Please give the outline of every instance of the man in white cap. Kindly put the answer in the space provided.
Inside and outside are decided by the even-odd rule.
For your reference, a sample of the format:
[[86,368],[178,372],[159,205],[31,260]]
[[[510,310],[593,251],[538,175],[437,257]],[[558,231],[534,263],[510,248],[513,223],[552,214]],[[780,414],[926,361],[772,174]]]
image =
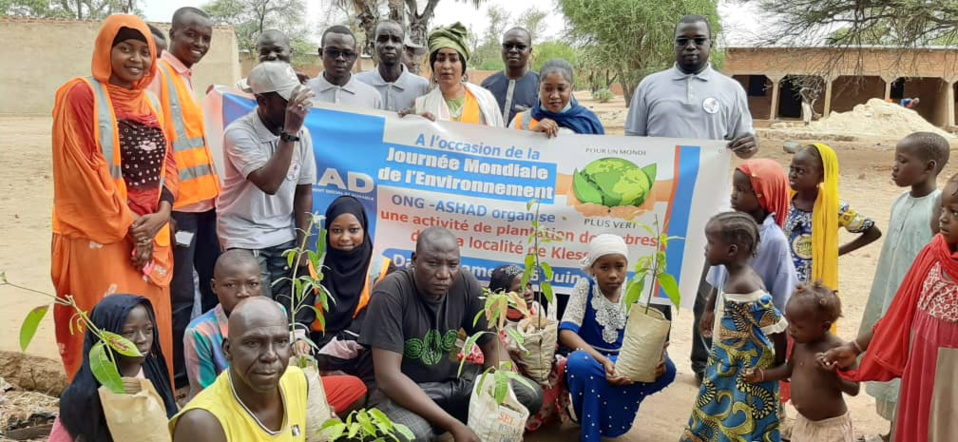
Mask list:
[[[217,202],[218,214],[217,230],[223,249],[249,249],[257,259],[261,270],[264,293],[284,305],[289,305],[290,286],[288,282],[275,285],[271,283],[291,274],[284,251],[302,243],[312,210],[312,185],[317,181],[317,170],[310,133],[303,123],[311,106],[312,90],[301,85],[291,65],[280,61],[267,61],[256,66],[249,74],[247,91],[255,96],[258,107],[229,125],[225,130],[223,144],[225,171],[223,189]],[[307,324],[313,319],[305,316],[296,319]]]
[[427,51],[425,46],[415,43],[407,35],[404,41],[404,52],[402,60],[403,64],[411,74],[419,76],[421,73],[421,66],[423,58]]

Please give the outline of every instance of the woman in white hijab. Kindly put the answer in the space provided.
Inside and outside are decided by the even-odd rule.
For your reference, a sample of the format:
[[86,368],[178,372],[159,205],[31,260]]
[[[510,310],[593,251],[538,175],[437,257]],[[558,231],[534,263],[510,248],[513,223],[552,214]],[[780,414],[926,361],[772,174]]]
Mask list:
[[439,85],[427,94],[416,99],[415,108],[402,111],[401,115],[415,113],[431,120],[453,121],[497,127],[505,126],[497,101],[489,91],[466,81],[466,65],[470,54],[467,43],[467,29],[458,22],[450,26],[437,28],[428,36],[429,60],[433,75],[433,82]]

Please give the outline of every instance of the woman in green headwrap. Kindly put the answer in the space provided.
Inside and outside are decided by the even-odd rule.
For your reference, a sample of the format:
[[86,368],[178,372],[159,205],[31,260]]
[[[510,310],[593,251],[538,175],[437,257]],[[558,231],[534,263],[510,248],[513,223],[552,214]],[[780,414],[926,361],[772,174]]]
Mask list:
[[467,44],[467,29],[458,22],[450,26],[437,28],[428,36],[429,60],[433,75],[433,82],[439,85],[427,94],[416,99],[413,112],[433,120],[453,121],[499,127],[505,126],[497,101],[489,91],[479,86],[466,82],[466,65],[470,54]]

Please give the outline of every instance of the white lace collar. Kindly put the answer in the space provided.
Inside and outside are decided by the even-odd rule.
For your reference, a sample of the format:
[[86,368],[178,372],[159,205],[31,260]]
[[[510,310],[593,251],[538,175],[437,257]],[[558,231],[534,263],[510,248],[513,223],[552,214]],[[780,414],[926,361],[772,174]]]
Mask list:
[[[623,329],[627,322],[626,310],[624,304],[624,294],[620,294],[618,302],[612,302],[603,294],[597,281],[593,278],[593,291],[590,302],[592,307],[595,312],[595,320],[601,326],[603,339],[606,343],[613,344],[617,342],[619,335],[619,331]],[[619,291],[621,292],[626,285],[624,282]]]

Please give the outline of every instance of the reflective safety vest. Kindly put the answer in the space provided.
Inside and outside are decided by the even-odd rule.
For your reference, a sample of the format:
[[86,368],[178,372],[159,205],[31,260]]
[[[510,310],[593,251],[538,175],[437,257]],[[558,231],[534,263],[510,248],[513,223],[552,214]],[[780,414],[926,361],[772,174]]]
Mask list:
[[[383,280],[387,274],[391,263],[391,259],[380,256],[373,256],[367,272],[366,279],[366,283],[361,293],[359,302],[353,315],[353,320],[368,306],[373,287],[379,282]],[[312,329],[317,332],[324,332],[324,322],[317,319],[312,323]],[[317,310],[325,312],[322,304],[318,298],[315,305]],[[311,274],[316,277],[315,271],[311,268]]]
[[212,158],[205,134],[205,123],[202,109],[193,98],[190,88],[181,76],[165,60],[157,60],[160,68],[158,74],[161,80],[161,104],[166,121],[165,132],[170,141],[179,173],[179,192],[173,208],[178,209],[204,201],[213,199],[220,193],[220,184],[214,168]]
[[531,130],[539,125],[539,121],[534,119],[531,115],[531,110],[527,110],[515,115],[514,119],[516,124],[516,130]]
[[[96,120],[94,131],[94,136],[109,167],[111,177],[121,199],[127,200],[127,187],[123,178],[119,136],[119,132],[112,103],[109,97],[108,89],[99,81],[90,76],[81,79],[88,84],[94,93],[94,113]],[[149,276],[159,285],[166,285],[172,275],[172,250],[170,246],[171,237],[169,224],[165,224],[160,230],[154,239],[154,251],[153,256],[159,270],[154,270]],[[164,123],[164,117],[161,111],[160,103],[156,96],[147,91],[149,105],[156,116],[161,127]],[[159,200],[165,181],[165,166],[161,166],[158,196]],[[54,212],[53,220],[54,226],[53,230],[58,231],[58,218]]]

